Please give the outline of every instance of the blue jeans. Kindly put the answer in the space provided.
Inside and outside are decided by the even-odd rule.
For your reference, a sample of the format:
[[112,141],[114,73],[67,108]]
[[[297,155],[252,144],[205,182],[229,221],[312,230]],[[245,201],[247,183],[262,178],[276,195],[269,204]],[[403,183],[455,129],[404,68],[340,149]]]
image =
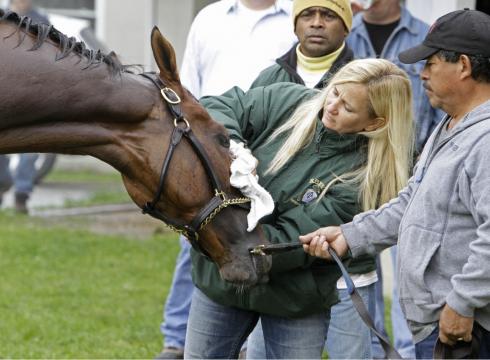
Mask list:
[[429,336],[423,340],[415,344],[415,349],[416,359],[433,359],[434,349],[437,340],[439,331],[438,326],[437,326]]
[[0,155],[0,194],[1,194],[9,190],[12,185],[13,181],[9,168],[9,160],[8,156],[4,155]]
[[192,295],[194,290],[194,286],[191,276],[191,266],[190,251],[191,247],[188,241],[181,235],[179,239],[181,249],[177,259],[171,287],[168,295],[166,301],[163,314],[164,320],[161,324],[160,329],[164,337],[164,346],[169,347],[184,348],[187,326]]
[[[394,277],[393,281],[391,315],[391,319],[393,332],[393,342],[395,348],[403,358],[415,358],[415,348],[412,340],[412,336],[405,319],[400,306],[397,291],[396,278]],[[380,260],[378,255],[377,259],[378,265],[378,281],[375,286],[376,298],[375,325],[378,330],[386,335],[385,325],[384,310],[383,285]],[[372,345],[372,354],[374,358],[384,358],[384,351],[379,343],[379,340],[375,337],[373,337]],[[390,250],[392,259],[393,269],[396,269],[397,246],[393,246]]]
[[237,358],[242,345],[260,317],[262,325],[265,343],[266,357],[270,359],[284,358],[309,359],[320,359],[325,341],[329,319],[328,312],[295,319],[271,316],[221,305],[211,300],[199,290],[195,289],[193,295],[187,331],[184,358],[199,358],[224,359]]
[[[326,348],[331,359],[372,359],[371,338],[371,332],[361,319],[353,305],[349,295],[347,289],[340,289],[339,294],[341,302],[332,307],[331,318],[326,344]],[[358,287],[357,290],[372,317],[375,312],[375,283],[364,287]]]
[[[346,289],[340,289],[339,294],[341,302],[333,306],[331,310],[331,316],[327,339],[325,345],[330,359],[371,359],[371,333],[368,327],[364,323],[353,306],[349,295]],[[248,339],[247,348],[247,359],[267,359],[261,322],[259,322]],[[375,300],[374,295],[374,283],[368,286],[356,288],[370,313],[374,313]]]
[[33,190],[35,174],[36,174],[35,163],[38,157],[38,154],[32,153],[28,153],[24,154],[20,154],[18,164],[15,173],[12,175],[9,168],[9,158],[5,155],[0,155],[0,193],[6,191],[14,184],[16,194],[17,193],[30,194]]
[[[415,344],[415,351],[417,359],[432,359],[435,345],[438,338],[439,329],[437,325],[432,333],[425,339]],[[482,337],[480,340],[479,359],[490,359],[490,332],[480,326],[482,333]]]

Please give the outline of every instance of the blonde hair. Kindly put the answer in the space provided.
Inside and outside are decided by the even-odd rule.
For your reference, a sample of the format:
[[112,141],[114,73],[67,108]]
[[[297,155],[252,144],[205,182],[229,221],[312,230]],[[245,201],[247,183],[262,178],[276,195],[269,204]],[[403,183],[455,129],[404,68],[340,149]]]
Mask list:
[[410,81],[406,73],[394,64],[384,59],[363,59],[350,62],[338,71],[331,80],[328,86],[317,95],[301,104],[287,121],[272,134],[269,141],[273,140],[283,133],[290,131],[290,134],[272,161],[266,173],[275,173],[281,168],[298,152],[313,140],[319,112],[323,109],[329,91],[338,84],[352,83],[365,85],[368,91],[369,113],[376,117],[381,117],[386,120],[384,125],[373,131],[358,133],[368,138],[367,160],[364,166],[354,171],[335,177],[322,192],[322,197],[327,192],[329,187],[338,181],[354,183],[360,185],[360,202],[364,210],[373,209],[395,197],[400,190],[406,185],[412,164],[414,144],[414,124],[412,114],[412,97]]

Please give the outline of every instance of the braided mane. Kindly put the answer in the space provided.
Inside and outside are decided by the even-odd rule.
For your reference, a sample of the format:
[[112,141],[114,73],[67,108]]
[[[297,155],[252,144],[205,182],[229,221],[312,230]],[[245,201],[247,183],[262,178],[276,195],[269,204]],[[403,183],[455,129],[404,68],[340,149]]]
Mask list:
[[[33,46],[29,51],[33,51],[39,49],[45,41],[49,39],[59,46],[59,51],[56,55],[55,60],[58,61],[63,59],[72,53],[76,54],[87,60],[87,65],[82,69],[85,69],[105,63],[108,67],[112,75],[116,75],[127,71],[130,66],[121,64],[114,52],[108,54],[104,54],[99,50],[96,51],[89,49],[83,41],[78,41],[73,37],[69,37],[59,31],[51,25],[43,24],[36,24],[32,22],[32,19],[26,16],[21,16],[16,13],[9,10],[4,10],[0,9],[0,22],[6,21],[14,24],[18,27],[14,32],[6,36],[5,38],[12,36],[23,29],[28,33],[35,35],[37,38]],[[16,46],[20,46],[28,34],[23,35]]]

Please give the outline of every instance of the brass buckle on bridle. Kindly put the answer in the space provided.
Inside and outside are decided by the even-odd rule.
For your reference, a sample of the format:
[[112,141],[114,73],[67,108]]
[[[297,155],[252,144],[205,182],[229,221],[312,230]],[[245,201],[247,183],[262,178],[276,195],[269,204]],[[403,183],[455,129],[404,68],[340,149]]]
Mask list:
[[182,129],[185,130],[190,129],[190,125],[188,121],[185,117],[181,117],[179,118],[174,118],[174,127],[178,127],[178,123],[180,122],[184,122],[186,126],[187,127]]
[[[165,87],[160,90],[160,91],[163,98],[169,103],[175,105],[180,103],[181,101],[180,97],[178,95],[173,89],[166,87]],[[168,95],[167,96],[167,91],[173,98],[174,96],[174,100],[170,99]]]

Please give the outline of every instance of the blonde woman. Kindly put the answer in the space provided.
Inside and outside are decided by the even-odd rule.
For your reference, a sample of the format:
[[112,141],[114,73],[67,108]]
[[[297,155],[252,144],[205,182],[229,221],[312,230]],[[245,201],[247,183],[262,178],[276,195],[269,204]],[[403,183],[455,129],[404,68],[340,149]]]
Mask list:
[[[261,221],[261,227],[271,243],[297,242],[299,235],[327,225],[337,225],[350,221],[354,215],[364,209],[370,209],[390,198],[406,183],[411,164],[413,144],[413,122],[411,114],[411,93],[409,79],[405,73],[389,61],[378,59],[365,59],[351,62],[339,71],[323,91],[313,90],[292,83],[281,83],[253,89],[245,93],[236,87],[219,97],[209,97],[201,100],[212,116],[228,128],[232,139],[245,142],[259,161],[257,169],[261,184],[271,193],[276,205],[274,213]],[[335,265],[312,257],[299,250],[274,256],[269,282],[244,289],[222,281],[215,265],[197,253],[192,252],[193,280],[197,288],[193,296],[187,331],[185,350],[185,358],[236,358],[244,341],[259,319],[262,324],[267,358],[321,358],[329,321],[330,308],[337,302],[336,282],[341,275]]]

